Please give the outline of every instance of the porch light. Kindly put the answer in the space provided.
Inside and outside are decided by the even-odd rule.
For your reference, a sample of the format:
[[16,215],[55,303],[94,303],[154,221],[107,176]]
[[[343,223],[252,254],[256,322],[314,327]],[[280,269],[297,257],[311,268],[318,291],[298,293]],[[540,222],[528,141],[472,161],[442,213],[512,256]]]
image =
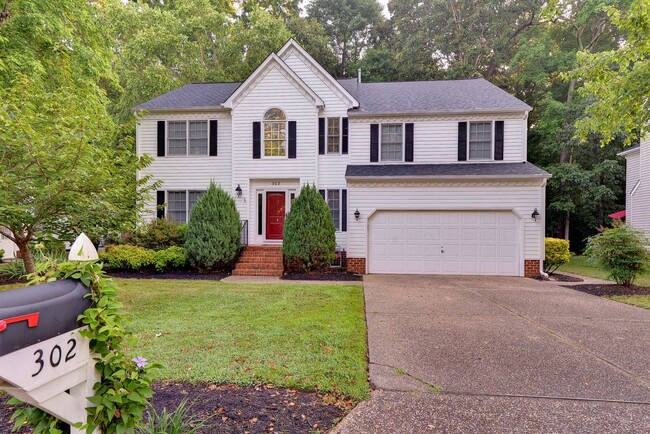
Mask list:
[[531,215],[532,218],[536,221],[536,220],[540,215],[540,214],[537,209],[536,207]]
[[360,216],[360,213],[358,209],[356,209],[356,211],[354,213],[355,220],[359,220]]
[[242,196],[242,190],[240,186],[240,184],[239,183],[235,190],[237,197],[241,198]]

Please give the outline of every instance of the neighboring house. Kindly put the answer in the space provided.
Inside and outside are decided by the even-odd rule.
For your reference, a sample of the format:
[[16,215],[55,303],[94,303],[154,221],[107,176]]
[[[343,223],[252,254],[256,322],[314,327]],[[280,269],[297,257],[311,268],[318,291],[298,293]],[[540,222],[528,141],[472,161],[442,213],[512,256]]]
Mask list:
[[137,127],[137,153],[154,155],[154,161],[141,175],[151,174],[164,185],[148,208],[152,213],[158,205],[167,204],[157,212],[184,223],[195,202],[212,179],[233,195],[242,219],[247,222],[249,245],[277,246],[282,244],[284,219],[302,185],[314,183],[321,191],[332,212],[339,249],[345,251],[348,270],[363,273],[398,273],[532,276],[539,274],[544,251],[545,182],[550,175],[526,161],[528,105],[485,80],[362,83],[356,79],[335,80],[294,41],[269,56],[243,83],[192,83],[134,107],[136,112],[146,110]]
[[631,226],[643,230],[650,238],[650,138],[645,138],[639,145],[626,150],[617,155],[626,157],[626,223]]
[[19,250],[16,244],[1,234],[0,235],[0,249],[5,251],[4,252],[3,260],[7,260],[16,258]]

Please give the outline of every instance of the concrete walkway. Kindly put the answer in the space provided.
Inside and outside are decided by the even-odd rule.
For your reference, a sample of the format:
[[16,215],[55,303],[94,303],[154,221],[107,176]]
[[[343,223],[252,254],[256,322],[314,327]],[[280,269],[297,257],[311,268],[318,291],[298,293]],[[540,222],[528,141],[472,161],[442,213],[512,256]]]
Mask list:
[[371,276],[364,278],[367,316],[372,399],[361,404],[344,419],[334,432],[339,433],[523,432],[630,433],[650,432],[650,311],[582,293],[550,283],[530,279],[438,276]]

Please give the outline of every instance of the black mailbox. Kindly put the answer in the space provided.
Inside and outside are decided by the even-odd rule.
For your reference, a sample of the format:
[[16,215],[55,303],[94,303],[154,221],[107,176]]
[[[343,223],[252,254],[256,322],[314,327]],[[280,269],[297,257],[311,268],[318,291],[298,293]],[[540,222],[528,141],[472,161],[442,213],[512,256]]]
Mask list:
[[78,328],[83,325],[76,320],[91,304],[91,299],[85,296],[91,292],[87,287],[77,280],[68,279],[29,287],[21,288],[0,293],[0,357],[26,347]]

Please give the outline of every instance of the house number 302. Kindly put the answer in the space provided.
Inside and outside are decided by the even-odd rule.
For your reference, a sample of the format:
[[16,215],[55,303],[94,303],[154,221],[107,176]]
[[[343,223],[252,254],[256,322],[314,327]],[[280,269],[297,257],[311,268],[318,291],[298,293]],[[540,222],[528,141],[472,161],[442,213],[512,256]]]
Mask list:
[[278,181],[272,181],[271,185],[276,186],[278,186],[282,184]]
[[51,350],[48,357],[41,348],[33,352],[36,359],[34,363],[37,365],[37,371],[31,377],[36,377],[41,373],[48,362],[51,367],[56,368],[63,361],[64,363],[69,361],[76,356],[75,349],[77,344],[76,340],[72,338],[67,341],[67,351],[64,358],[63,350],[60,345],[55,345]]

